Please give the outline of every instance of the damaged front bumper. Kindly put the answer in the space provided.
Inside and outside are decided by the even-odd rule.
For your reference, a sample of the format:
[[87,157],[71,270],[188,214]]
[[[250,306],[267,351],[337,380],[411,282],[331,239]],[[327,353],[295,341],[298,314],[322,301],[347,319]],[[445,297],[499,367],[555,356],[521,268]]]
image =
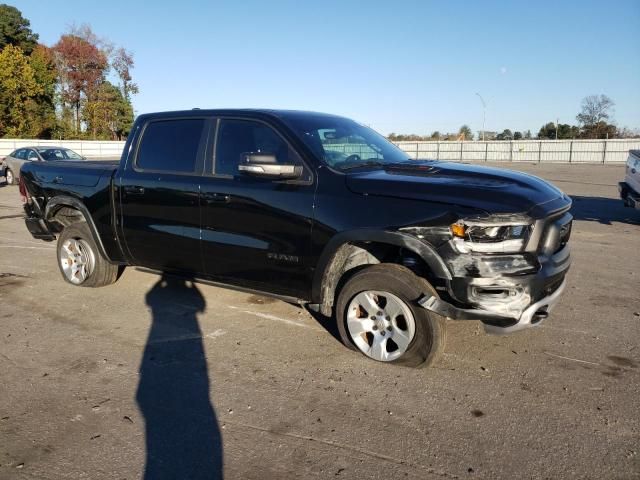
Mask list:
[[487,332],[496,334],[511,333],[538,325],[546,318],[557,303],[566,285],[565,278],[571,263],[570,249],[568,243],[571,232],[572,218],[567,207],[562,211],[536,222],[526,248],[517,253],[461,252],[448,242],[441,245],[439,251],[451,271],[451,278],[446,280],[446,295],[442,298],[427,296],[418,301],[422,307],[441,316],[454,320],[478,320],[483,323]]
[[559,300],[566,286],[566,281],[564,278],[561,284],[551,293],[540,300],[530,305],[517,317],[504,315],[494,311],[475,309],[465,309],[459,308],[435,296],[425,296],[418,301],[421,306],[430,311],[453,320],[478,320],[483,321],[486,333],[499,334],[507,334],[539,325],[547,317]]

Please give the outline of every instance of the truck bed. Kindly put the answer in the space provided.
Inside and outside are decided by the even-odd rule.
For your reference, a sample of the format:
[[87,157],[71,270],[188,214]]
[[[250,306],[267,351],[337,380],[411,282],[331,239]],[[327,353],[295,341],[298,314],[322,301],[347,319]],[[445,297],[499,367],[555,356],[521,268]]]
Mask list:
[[50,161],[48,162],[33,162],[25,164],[22,169],[23,172],[32,172],[36,180],[40,183],[45,184],[54,183],[58,185],[96,186],[100,178],[105,175],[111,175],[118,167],[120,161]]

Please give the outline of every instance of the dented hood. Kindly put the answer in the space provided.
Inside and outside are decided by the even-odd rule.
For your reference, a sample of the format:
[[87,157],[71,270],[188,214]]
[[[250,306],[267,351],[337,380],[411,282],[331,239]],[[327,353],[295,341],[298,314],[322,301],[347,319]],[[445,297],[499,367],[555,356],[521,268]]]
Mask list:
[[535,217],[543,216],[553,211],[568,207],[572,201],[553,185],[535,176],[510,170],[447,162],[413,162],[379,169],[348,173],[346,180],[347,186],[351,191],[362,194],[385,196],[451,204],[480,209],[490,213],[528,213]]

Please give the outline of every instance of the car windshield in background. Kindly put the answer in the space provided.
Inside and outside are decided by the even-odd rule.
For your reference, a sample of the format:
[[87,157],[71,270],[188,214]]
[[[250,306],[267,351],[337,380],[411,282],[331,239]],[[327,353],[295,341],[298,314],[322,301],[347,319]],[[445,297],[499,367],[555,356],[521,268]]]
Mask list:
[[310,117],[290,119],[284,118],[285,123],[292,128],[314,153],[329,166],[342,171],[367,167],[380,167],[386,165],[406,162],[411,160],[408,155],[381,135],[369,128],[348,119],[324,116]]
[[81,160],[84,158],[74,151],[69,149],[57,148],[44,148],[42,149],[38,149],[38,152],[43,159],[48,161],[71,160]]

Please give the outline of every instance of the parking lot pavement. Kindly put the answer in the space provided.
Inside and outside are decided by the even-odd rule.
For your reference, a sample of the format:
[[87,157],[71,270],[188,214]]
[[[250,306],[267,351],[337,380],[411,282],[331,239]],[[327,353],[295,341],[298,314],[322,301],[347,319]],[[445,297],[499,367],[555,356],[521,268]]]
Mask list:
[[136,479],[147,473],[147,478],[186,478],[190,472],[207,472],[212,479],[223,470],[226,478],[258,479],[285,478],[639,478],[640,467],[640,212],[623,208],[615,186],[623,176],[623,166],[518,165],[522,169],[550,180],[574,197],[573,264],[566,293],[552,317],[539,328],[504,337],[486,336],[475,322],[450,322],[445,357],[433,368],[416,370],[378,364],[344,348],[321,324],[301,308],[265,298],[202,285],[193,285],[129,269],[115,285],[99,289],[84,289],[64,284],[57,269],[54,244],[33,240],[24,227],[17,188],[0,186],[0,479]]

